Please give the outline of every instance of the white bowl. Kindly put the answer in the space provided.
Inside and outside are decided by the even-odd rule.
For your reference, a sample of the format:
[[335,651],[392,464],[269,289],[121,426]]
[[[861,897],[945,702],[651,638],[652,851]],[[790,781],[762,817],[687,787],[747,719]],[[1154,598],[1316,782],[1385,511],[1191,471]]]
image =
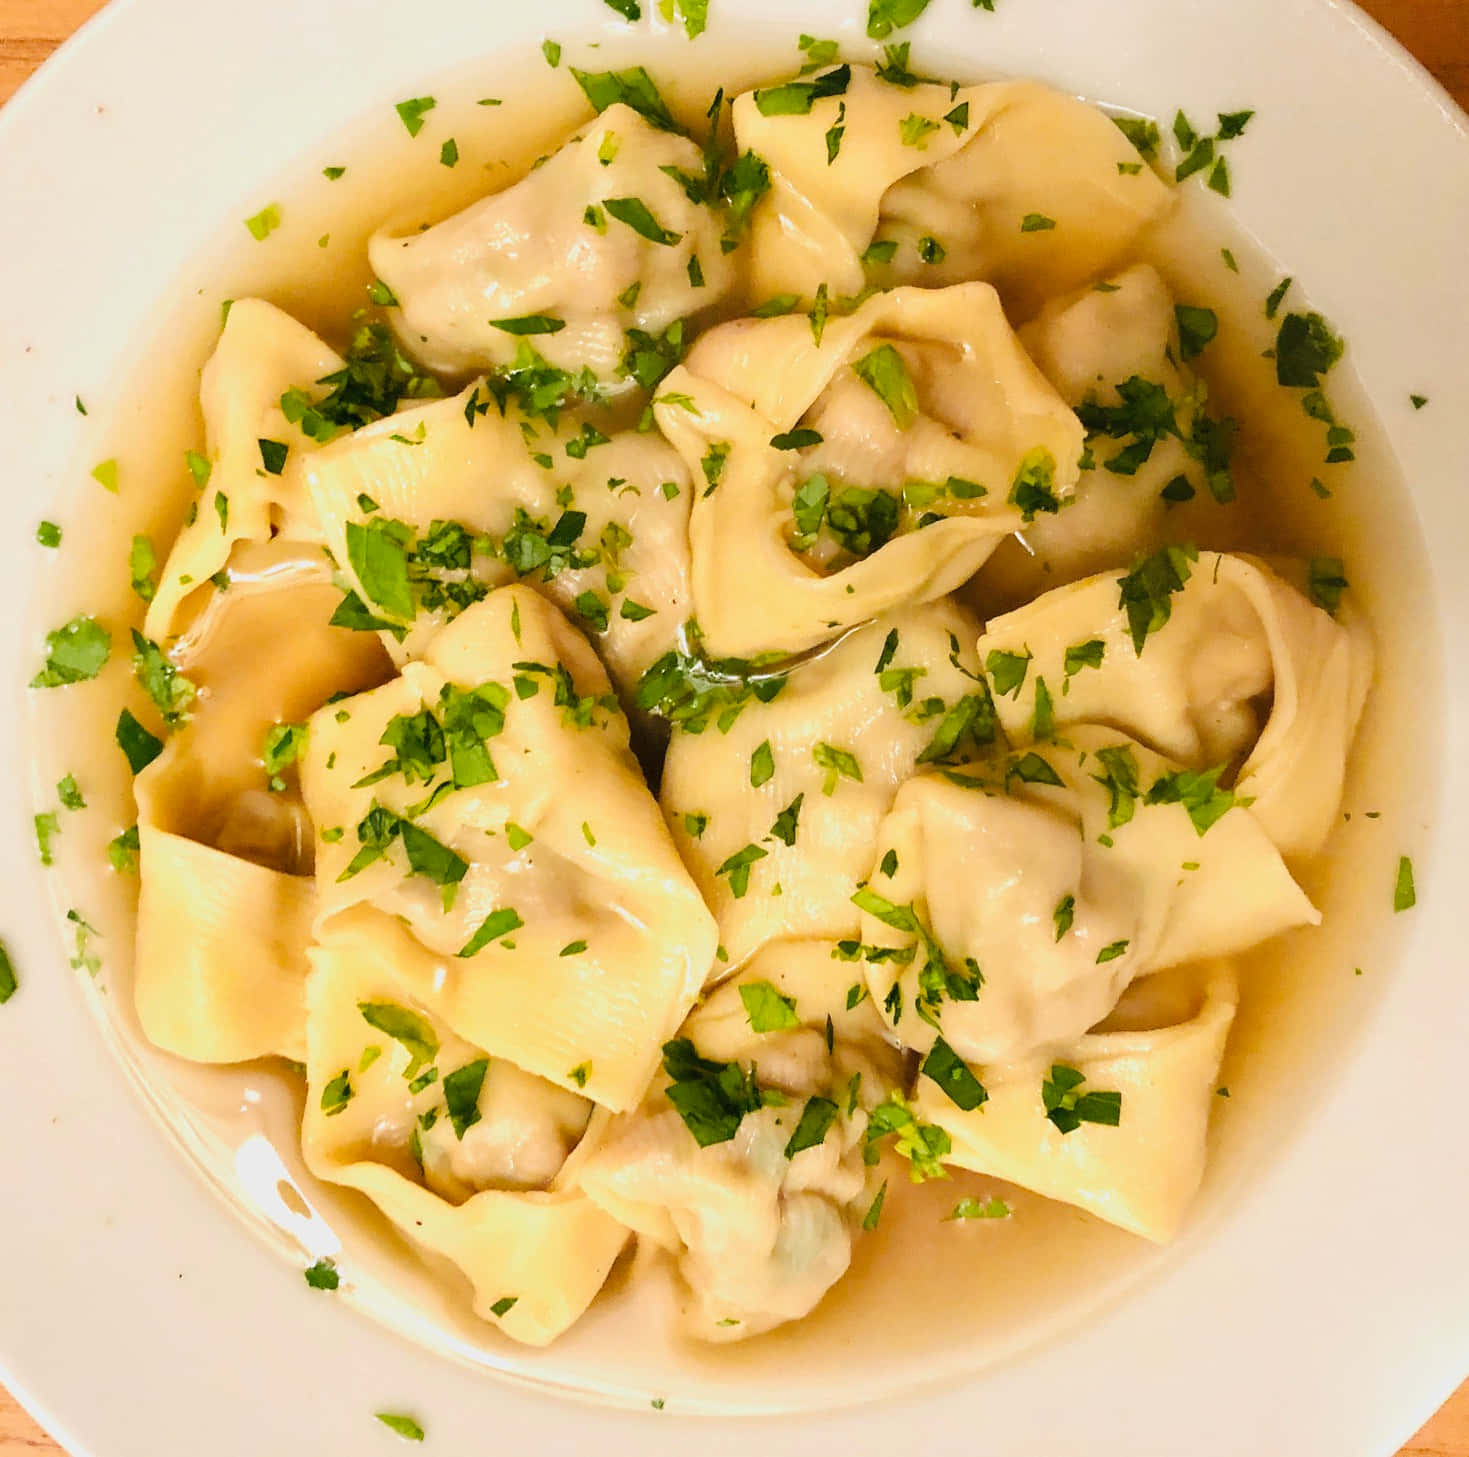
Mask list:
[[[982,1373],[883,1395],[884,1332],[875,1329],[848,1358],[872,1369],[877,1406],[768,1418],[721,1419],[581,1404],[444,1360],[308,1290],[208,1192],[101,1037],[42,908],[52,894],[26,833],[1,846],[0,920],[23,984],[0,1014],[0,1131],[7,1175],[0,1205],[0,1356],[5,1380],[69,1449],[96,1457],[337,1453],[392,1439],[371,1412],[413,1410],[436,1449],[627,1453],[805,1453],[814,1441],[857,1457],[940,1432],[943,1445],[998,1454],[1085,1452],[1090,1457],[1388,1454],[1469,1370],[1469,1165],[1459,1114],[1469,995],[1456,898],[1468,854],[1469,687],[1450,670],[1444,703],[1425,697],[1421,733],[1402,754],[1446,758],[1440,826],[1414,839],[1419,902],[1396,966],[1375,965],[1364,1032],[1315,1055],[1301,1110],[1281,1106],[1290,1139],[1199,1233],[1107,1309]],[[467,58],[559,39],[627,41],[626,26],[599,0],[542,0],[534,7],[470,0],[387,7],[356,0],[257,0],[248,11],[181,0],[121,0],[83,31],[1,115],[0,420],[14,525],[0,546],[9,616],[18,624],[76,560],[45,561],[30,540],[35,518],[91,510],[86,471],[102,441],[108,395],[175,279],[217,230],[256,210],[277,173],[357,115],[422,92]],[[1462,117],[1416,65],[1352,8],[1323,1],[1001,0],[992,15],[959,0],[934,0],[922,23],[901,35],[935,72],[1028,74],[1149,115],[1257,108],[1235,161],[1235,214],[1349,337],[1352,361],[1406,473],[1426,542],[1439,620],[1421,622],[1428,682],[1469,614],[1469,510],[1461,478],[1469,380],[1461,339],[1469,314],[1469,141]],[[833,35],[860,56],[864,0],[714,0],[700,52],[733,55],[760,38]],[[36,634],[13,630],[0,645],[0,671],[18,700],[38,654]],[[26,760],[25,704],[15,701],[0,736],[10,763]],[[26,776],[12,773],[0,793],[18,831],[32,812]],[[954,1320],[983,1320],[983,1290],[957,1294]],[[80,392],[98,419],[75,413]]]

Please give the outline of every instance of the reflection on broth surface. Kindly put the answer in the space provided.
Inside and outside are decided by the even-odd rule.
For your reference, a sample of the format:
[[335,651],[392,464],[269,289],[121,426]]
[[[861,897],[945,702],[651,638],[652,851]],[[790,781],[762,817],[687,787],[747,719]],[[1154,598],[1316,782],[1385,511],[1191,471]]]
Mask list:
[[[1405,828],[1424,818],[1437,761],[1418,543],[1394,463],[1345,365],[1316,349],[1317,382],[1280,384],[1271,351],[1299,296],[1264,314],[1277,275],[1197,178],[1173,188],[1104,114],[1029,82],[929,88],[831,64],[791,83],[794,53],[707,57],[667,42],[566,54],[593,77],[483,65],[439,82],[416,136],[387,107],[324,145],[276,190],[281,224],[258,242],[234,221],[165,303],[147,362],[111,409],[120,492],[71,515],[44,629],[86,612],[112,631],[112,656],[95,680],[33,695],[41,810],[67,772],[87,795],[56,843],[65,901],[95,927],[99,1021],[162,1120],[229,1202],[298,1264],[335,1259],[345,1299],[458,1359],[607,1400],[767,1411],[843,1403],[977,1369],[1080,1319],[1205,1234],[1284,1139],[1366,1014],[1391,957],[1390,888]],[[165,746],[135,779],[110,739],[123,703]],[[723,162],[707,163],[705,109],[722,85]],[[1351,423],[1355,459],[1326,464],[1327,432]],[[880,1319],[883,1380],[852,1356]],[[136,537],[156,548],[142,600]],[[133,682],[134,626],[152,698]],[[83,591],[64,563],[97,563]]]

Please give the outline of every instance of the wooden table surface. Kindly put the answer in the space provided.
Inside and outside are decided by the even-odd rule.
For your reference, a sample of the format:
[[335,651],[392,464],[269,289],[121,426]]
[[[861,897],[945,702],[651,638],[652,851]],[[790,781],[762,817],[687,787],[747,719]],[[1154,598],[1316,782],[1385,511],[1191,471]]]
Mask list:
[[[1460,102],[1469,110],[1469,0],[1359,0],[1360,4],[1417,55]],[[26,80],[60,42],[103,6],[103,0],[0,0],[0,105]],[[1469,1379],[1402,1450],[1397,1457],[1469,1457],[1469,1384]],[[62,1452],[0,1387],[0,1457],[62,1457]]]

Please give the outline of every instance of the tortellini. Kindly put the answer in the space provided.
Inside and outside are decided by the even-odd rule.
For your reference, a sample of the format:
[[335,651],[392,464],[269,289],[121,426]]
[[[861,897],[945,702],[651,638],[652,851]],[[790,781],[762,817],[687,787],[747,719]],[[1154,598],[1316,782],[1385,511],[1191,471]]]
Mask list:
[[1106,1016],[1130,981],[1159,968],[1231,954],[1289,928],[1320,920],[1252,813],[1225,790],[1201,797],[1171,762],[1105,728],[1078,725],[1061,744],[1044,744],[996,763],[991,773],[922,774],[903,785],[879,834],[864,906],[862,933],[870,988],[901,1042],[926,1052],[940,1035],[960,1055],[984,1063],[1013,1061],[1076,1039]]
[[588,423],[535,424],[514,410],[502,415],[477,383],[455,398],[404,409],[329,446],[310,460],[305,480],[330,546],[367,614],[387,629],[386,644],[400,662],[419,656],[437,628],[493,585],[521,578],[535,586],[596,637],[619,684],[628,687],[654,659],[671,647],[691,604],[688,561],[689,476],[677,454],[656,434],[621,430],[607,436]]
[[318,830],[319,927],[325,936],[335,918],[356,905],[373,907],[419,1000],[474,1045],[613,1109],[632,1107],[653,1075],[659,1047],[681,1022],[713,963],[716,932],[628,750],[628,729],[604,671],[584,639],[535,593],[509,585],[470,608],[432,639],[423,657],[382,687],[326,707],[313,715],[301,773],[305,801]]
[[654,127],[632,108],[617,102],[520,182],[421,232],[379,232],[368,246],[372,266],[395,295],[401,310],[398,329],[410,351],[431,369],[458,375],[512,362],[530,348],[552,364],[575,372],[587,367],[607,389],[632,387],[632,379],[622,371],[629,328],[657,335],[681,318],[717,303],[732,282],[732,268],[722,248],[720,217],[712,207],[692,201],[674,171],[698,175],[704,163],[698,147],[681,135]]
[[[693,1300],[685,1314],[692,1333],[712,1341],[740,1340],[807,1314],[849,1266],[854,1230],[869,1208],[876,1189],[862,1156],[869,1112],[899,1077],[898,1060],[869,1004],[848,1008],[849,969],[833,959],[829,941],[781,941],[768,946],[689,1018],[667,1061],[667,1082],[658,1080],[641,1110],[614,1123],[604,1144],[581,1169],[580,1185],[594,1201],[641,1236],[675,1253]],[[674,1099],[732,1067],[750,1106],[731,1128],[690,1123]]]
[[474,1310],[516,1339],[536,1346],[551,1341],[579,1317],[599,1290],[629,1234],[575,1188],[576,1170],[605,1119],[588,1100],[555,1087],[468,1043],[421,1001],[401,960],[364,912],[355,912],[311,952],[307,1102],[302,1137],[308,1167],[320,1178],[355,1189],[370,1197],[407,1240],[457,1265],[472,1286]]
[[[864,262],[883,281],[940,285],[979,278],[994,284],[1023,317],[1048,296],[1067,291],[1115,264],[1142,229],[1164,213],[1171,195],[1118,128],[1099,110],[1037,83],[1018,82],[954,88],[923,83],[908,86],[855,66],[843,91],[834,88],[800,114],[762,114],[760,91],[738,97],[733,111],[739,144],[757,149],[771,167],[772,189],[754,217],[757,291],[813,297],[824,282],[834,295],[859,293],[864,285]],[[838,153],[828,161],[830,133],[843,127]]]
[[960,759],[984,742],[988,724],[973,642],[973,618],[949,601],[920,610],[905,608],[851,633],[819,657],[798,667],[768,703],[750,693],[729,727],[714,722],[723,706],[716,703],[699,733],[675,727],[664,766],[661,800],[677,842],[719,924],[720,940],[731,963],[738,963],[767,941],[782,936],[855,936],[860,914],[850,898],[869,869],[879,827],[898,787],[920,761]]
[[[1177,1233],[1204,1174],[1207,1131],[1219,1067],[1238,999],[1235,974],[1217,962],[1136,982],[1107,1022],[1051,1055],[985,1070],[986,1100],[966,1111],[932,1079],[920,1077],[914,1101],[920,1115],[951,1137],[953,1165],[996,1176],[1080,1208],[1151,1240],[1164,1243]],[[1100,1100],[1092,1111],[1102,1116],[1073,1123],[1064,1115],[1084,1097],[1116,1097],[1114,1122]]]
[[1342,793],[1347,756],[1372,676],[1372,646],[1364,623],[1344,608],[1340,623],[1255,558],[1205,552],[1193,560],[1178,547],[1151,558],[1132,573],[1110,572],[1055,590],[988,624],[979,648],[988,663],[996,653],[1005,666],[1018,663],[1027,677],[994,699],[1005,732],[1023,742],[1034,720],[1037,694],[1057,728],[1085,722],[1110,724],[1194,770],[1238,767],[1234,790],[1253,799],[1252,813],[1285,855],[1319,852],[1334,824]]
[[[1206,454],[1210,436],[1198,383],[1182,365],[1172,297],[1154,268],[1138,263],[1098,285],[1050,302],[1019,334],[1025,349],[1068,404],[1122,436],[1107,435],[1099,425],[1089,440],[1091,468],[1081,473],[1075,494],[1059,514],[1040,515],[995,553],[977,587],[986,594],[1020,602],[1051,586],[1131,561],[1134,556],[1160,546],[1167,532],[1181,530],[1176,519],[1179,503],[1203,496],[1210,489],[1196,456]],[[1234,490],[1225,466],[1216,459],[1214,488],[1227,495]],[[1171,417],[1171,429],[1154,409]]]
[[885,610],[946,595],[975,572],[1002,538],[1038,511],[1056,511],[1075,486],[1082,440],[1080,425],[1020,348],[991,289],[981,283],[936,292],[906,288],[872,298],[848,317],[828,319],[818,339],[809,320],[798,316],[739,321],[711,330],[670,377],[655,409],[660,426],[682,456],[699,492],[690,521],[694,601],[708,648],[722,657],[801,651]]
[[300,465],[316,443],[282,413],[281,397],[292,388],[325,395],[318,382],[342,367],[344,361],[306,327],[261,299],[240,299],[231,304],[219,341],[201,377],[200,402],[205,428],[206,452],[190,458],[190,470],[199,493],[169,555],[146,617],[146,635],[163,644],[183,629],[182,605],[225,567],[236,542],[266,542],[277,528],[291,540],[320,541],[304,495]]
[[276,789],[261,762],[267,738],[276,726],[297,724],[335,692],[353,691],[381,680],[389,667],[374,638],[327,625],[337,597],[322,566],[264,545],[239,554],[232,585],[212,598],[180,647],[178,667],[197,690],[189,719],[136,782],[141,879],[135,1000],[143,1029],[154,1043],[195,1062],[235,1062],[278,1053],[299,1061],[304,1057],[306,957],[316,905],[311,829],[297,796],[283,778]]

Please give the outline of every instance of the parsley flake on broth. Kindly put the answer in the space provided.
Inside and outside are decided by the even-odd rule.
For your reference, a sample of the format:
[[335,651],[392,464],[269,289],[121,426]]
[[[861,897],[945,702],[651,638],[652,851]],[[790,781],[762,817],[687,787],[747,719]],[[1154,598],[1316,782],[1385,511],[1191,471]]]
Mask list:
[[[494,165],[521,124],[508,98],[413,95],[382,114],[398,171],[495,226],[428,206],[349,264],[357,225],[324,218],[351,282],[323,284],[324,338],[282,316],[245,380],[206,368],[202,434],[170,440],[170,473],[123,443],[91,472],[120,515],[107,590],[51,614],[30,681],[113,733],[139,802],[68,752],[32,822],[43,863],[90,853],[184,915],[183,884],[239,891],[229,933],[196,943],[204,994],[174,1007],[204,1064],[209,1020],[278,1019],[271,1055],[303,1083],[306,1166],[465,1275],[454,1294],[511,1342],[551,1342],[590,1306],[631,1239],[667,1243],[688,1328],[705,1340],[747,1340],[810,1311],[845,1277],[858,1304],[903,1265],[915,1210],[957,1286],[966,1247],[995,1236],[1029,1252],[1056,1199],[1162,1240],[1179,1227],[1235,1006],[1234,944],[1175,965],[1156,927],[1260,927],[1296,889],[1301,824],[1335,813],[1370,659],[1361,628],[1374,568],[1322,515],[1271,536],[1266,407],[1242,409],[1232,375],[1249,326],[1274,335],[1261,375],[1333,467],[1353,463],[1343,342],[1297,284],[1211,238],[1206,270],[1153,268],[1151,230],[1180,182],[1227,196],[1259,126],[1252,112],[1115,118],[1031,83],[966,86],[928,78],[920,0],[868,0],[879,65],[843,58],[838,41],[802,35],[784,72],[730,95],[654,64],[582,69],[595,52],[547,38],[539,74],[583,120],[529,169]],[[286,192],[246,223],[279,298],[311,240]],[[607,0],[613,30],[696,37],[710,19],[704,0]],[[371,204],[387,168],[351,146],[311,170],[315,197]],[[1295,701],[1311,752],[1289,798],[1256,761],[1284,731],[1274,706]],[[212,643],[229,622],[258,624],[259,652],[226,658]],[[338,1290],[352,1247],[303,1268],[309,1289]],[[95,973],[104,944],[77,912],[74,966]],[[987,1018],[1018,1029],[1015,1059],[985,1049]],[[1015,592],[992,569],[1020,551],[1035,571]],[[1392,908],[1416,904],[1412,860],[1400,859]],[[189,586],[189,608],[160,627],[154,605]],[[997,1181],[1037,1191],[1017,1220]],[[423,1441],[416,1418],[381,1412],[392,1432]],[[1002,949],[974,940],[975,923],[1013,931]],[[312,575],[311,594],[286,598],[287,570]],[[218,559],[184,559],[191,531]],[[432,267],[393,266],[410,246]]]

